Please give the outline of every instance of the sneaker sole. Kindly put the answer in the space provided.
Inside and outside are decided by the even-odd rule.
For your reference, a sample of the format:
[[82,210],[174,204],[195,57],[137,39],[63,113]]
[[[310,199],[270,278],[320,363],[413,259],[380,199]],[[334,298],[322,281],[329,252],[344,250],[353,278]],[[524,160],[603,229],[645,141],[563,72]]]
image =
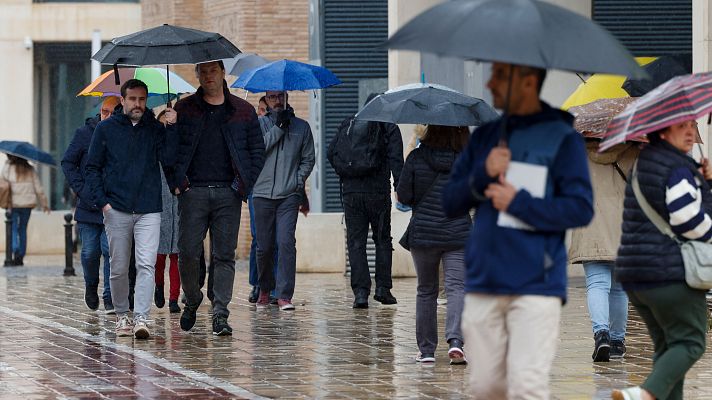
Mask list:
[[216,336],[232,336],[232,332],[225,328],[222,331],[218,332],[213,331],[213,335]]
[[285,311],[293,311],[295,310],[295,306],[291,305],[285,305],[287,306],[282,306],[281,305],[280,310]]
[[450,359],[450,364],[467,364],[467,360],[465,358],[464,353],[458,350],[448,351],[448,355]]
[[255,306],[258,309],[265,309],[269,307],[270,306],[269,302],[268,304],[264,304],[256,303]]
[[134,335],[136,339],[148,339],[150,336],[150,332],[145,328],[140,328],[134,332]]
[[599,347],[599,348],[596,352],[593,357],[593,362],[608,362],[610,358],[610,346],[608,345],[603,345]]
[[420,363],[433,363],[435,362],[435,358],[434,358],[426,357],[428,358],[424,358],[420,359],[416,358],[416,361]]
[[111,310],[105,310],[105,315],[115,315],[116,313],[117,312],[113,309]]

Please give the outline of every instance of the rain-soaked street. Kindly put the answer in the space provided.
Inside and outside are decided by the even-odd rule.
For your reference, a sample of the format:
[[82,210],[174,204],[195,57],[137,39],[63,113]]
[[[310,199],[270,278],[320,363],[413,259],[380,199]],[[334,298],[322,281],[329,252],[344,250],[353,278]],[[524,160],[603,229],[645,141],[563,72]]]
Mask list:
[[[234,329],[234,337],[214,337],[210,332],[207,303],[200,307],[197,326],[191,334],[182,332],[178,324],[179,314],[169,314],[167,308],[152,310],[154,336],[146,341],[114,337],[114,318],[87,309],[83,301],[83,281],[81,277],[63,278],[60,258],[30,257],[25,262],[36,266],[0,269],[0,399],[157,398],[400,398],[465,398],[464,378],[468,368],[477,368],[477,360],[471,360],[470,366],[449,366],[444,345],[440,347],[435,365],[419,365],[414,360],[417,350],[415,339],[415,279],[394,279],[394,294],[400,303],[394,307],[384,307],[372,300],[369,310],[353,310],[348,278],[338,274],[298,274],[294,312],[281,312],[274,308],[259,312],[247,302],[246,263],[239,262],[230,322]],[[589,362],[593,343],[585,306],[583,277],[572,277],[570,296],[561,321],[561,340],[552,373],[552,397],[559,399],[609,398],[611,389],[640,383],[651,367],[651,345],[638,318],[632,312],[627,340],[628,354],[623,361],[595,364]],[[709,381],[712,371],[712,355],[706,354],[687,375],[685,399],[712,399]]]

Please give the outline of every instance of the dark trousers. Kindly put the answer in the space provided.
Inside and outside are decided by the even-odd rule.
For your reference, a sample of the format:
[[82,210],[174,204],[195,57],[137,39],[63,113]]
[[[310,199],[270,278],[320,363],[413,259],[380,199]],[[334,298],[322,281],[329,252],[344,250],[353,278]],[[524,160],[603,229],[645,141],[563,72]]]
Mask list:
[[[296,269],[296,240],[295,235],[299,206],[301,199],[299,195],[293,195],[283,199],[270,199],[257,197],[253,197],[254,209],[254,215],[257,243],[257,255],[258,285],[261,291],[271,291],[276,288],[277,299],[287,299],[291,300],[294,292]],[[274,268],[274,253],[276,249],[279,255],[277,263],[277,279],[275,279]]]
[[[254,213],[254,203],[251,193],[248,198],[248,208],[250,215],[250,226],[252,238],[250,249],[249,262],[249,283],[253,286],[258,286],[258,282],[257,261],[256,257],[257,251],[257,243],[255,227]],[[278,255],[278,251],[274,250],[274,274],[277,275]],[[271,292],[271,296],[276,297],[276,290]]]
[[705,352],[708,313],[705,295],[705,291],[692,289],[682,282],[651,289],[627,292],[630,300],[645,323],[654,345],[653,368],[641,387],[647,390],[658,399],[673,400],[683,399],[684,375]]
[[203,298],[200,289],[200,258],[203,251],[203,242],[209,228],[211,235],[212,252],[213,282],[214,299],[213,304],[214,315],[229,315],[228,305],[232,297],[235,269],[235,255],[241,210],[241,202],[237,195],[229,188],[194,187],[179,196],[179,268],[182,286],[188,306],[197,307]]
[[377,288],[392,289],[392,279],[391,275],[392,265],[391,212],[391,201],[390,194],[372,193],[344,193],[343,201],[347,234],[347,244],[351,269],[351,284],[354,295],[361,293],[370,295],[371,282],[366,253],[366,244],[368,236],[368,230],[370,225],[376,249],[376,272],[375,279]]

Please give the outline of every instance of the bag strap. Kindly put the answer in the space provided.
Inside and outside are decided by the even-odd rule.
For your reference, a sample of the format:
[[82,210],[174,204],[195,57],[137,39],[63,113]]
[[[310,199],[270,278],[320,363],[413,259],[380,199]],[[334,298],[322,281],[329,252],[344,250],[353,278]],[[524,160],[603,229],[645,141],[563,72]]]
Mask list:
[[666,235],[680,245],[683,243],[672,230],[671,226],[652,208],[643,194],[640,187],[637,176],[637,160],[633,168],[632,179],[632,186],[636,200],[637,200],[642,210],[646,216],[656,227],[660,232]]

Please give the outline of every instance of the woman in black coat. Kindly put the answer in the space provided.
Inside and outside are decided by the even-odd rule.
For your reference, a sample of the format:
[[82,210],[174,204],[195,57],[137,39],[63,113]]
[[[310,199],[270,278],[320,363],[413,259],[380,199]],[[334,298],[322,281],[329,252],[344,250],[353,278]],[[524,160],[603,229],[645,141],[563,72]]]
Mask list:
[[464,296],[464,247],[472,222],[468,214],[455,218],[450,218],[445,215],[441,204],[442,190],[448,179],[452,165],[467,143],[469,133],[466,127],[452,127],[429,125],[426,130],[420,146],[410,153],[404,165],[397,189],[398,201],[412,207],[413,211],[405,240],[413,258],[418,280],[416,308],[416,336],[420,352],[415,361],[420,362],[435,362],[434,355],[438,340],[437,317],[437,299],[439,288],[439,265],[443,262],[447,300],[447,311],[445,335],[449,345],[448,355],[452,364],[466,364],[460,325]]

